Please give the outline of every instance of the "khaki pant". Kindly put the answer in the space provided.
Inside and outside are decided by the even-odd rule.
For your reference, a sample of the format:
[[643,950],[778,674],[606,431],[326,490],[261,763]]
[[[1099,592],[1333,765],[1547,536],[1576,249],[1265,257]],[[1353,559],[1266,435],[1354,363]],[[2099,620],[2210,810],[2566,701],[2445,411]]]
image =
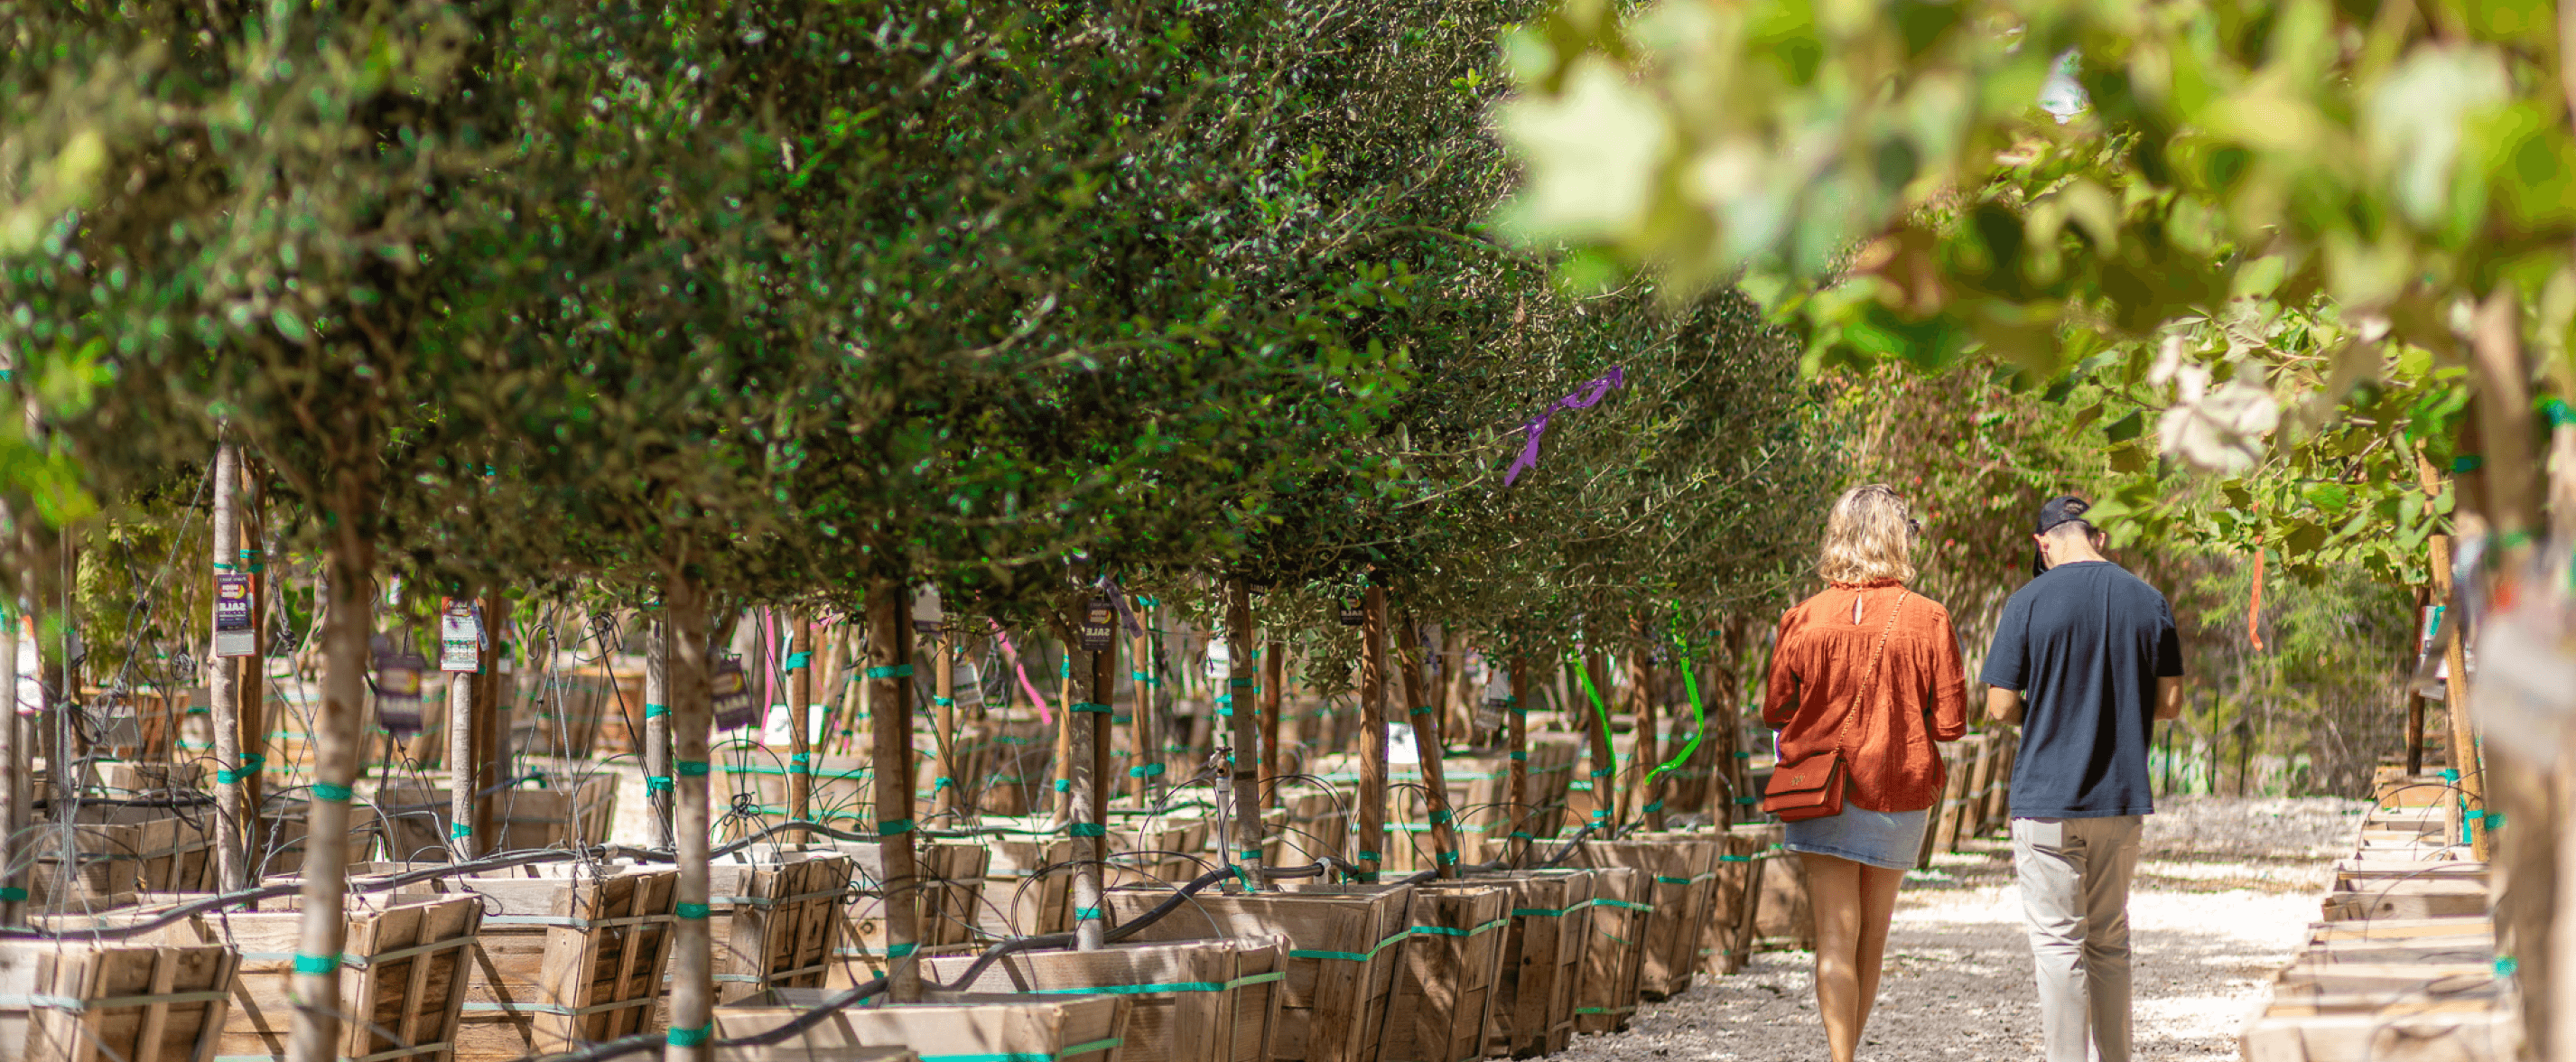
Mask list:
[[2131,1043],[2131,963],[2127,903],[2143,822],[2141,816],[2064,819],[2011,819],[2017,878],[2035,962],[2047,1062],[2129,1062]]

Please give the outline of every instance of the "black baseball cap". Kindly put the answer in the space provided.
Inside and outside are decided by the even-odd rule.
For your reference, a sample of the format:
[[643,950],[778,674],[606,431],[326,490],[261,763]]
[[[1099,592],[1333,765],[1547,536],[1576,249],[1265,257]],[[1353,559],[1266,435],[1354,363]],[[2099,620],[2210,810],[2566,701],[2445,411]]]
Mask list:
[[[2071,522],[2082,522],[2090,507],[2089,502],[2079,496],[2065,495],[2049,499],[2040,509],[2034,533],[2044,535],[2060,525]],[[2035,545],[2032,568],[2033,575],[2037,576],[2045,571],[2045,563]]]

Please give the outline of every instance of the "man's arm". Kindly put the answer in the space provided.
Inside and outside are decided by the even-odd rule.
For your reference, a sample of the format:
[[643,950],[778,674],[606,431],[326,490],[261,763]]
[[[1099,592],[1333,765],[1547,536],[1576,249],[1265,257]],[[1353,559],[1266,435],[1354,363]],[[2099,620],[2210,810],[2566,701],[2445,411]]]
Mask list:
[[1986,698],[1987,712],[1994,721],[2010,725],[2020,725],[2024,714],[2024,704],[2021,691],[1989,684]]
[[2178,676],[2162,676],[2157,679],[2156,709],[2153,718],[2158,721],[2171,721],[2179,718],[2182,710],[2183,679]]

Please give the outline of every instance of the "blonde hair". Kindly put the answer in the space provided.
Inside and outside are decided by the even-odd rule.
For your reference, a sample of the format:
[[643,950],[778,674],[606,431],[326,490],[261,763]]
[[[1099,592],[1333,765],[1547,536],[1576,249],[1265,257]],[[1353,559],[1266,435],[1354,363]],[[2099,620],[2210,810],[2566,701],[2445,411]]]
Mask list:
[[1833,505],[1825,528],[1818,566],[1820,576],[1832,583],[1864,583],[1879,580],[1910,581],[1917,573],[1909,558],[1913,534],[1909,505],[1891,488],[1883,484],[1868,484],[1848,489]]

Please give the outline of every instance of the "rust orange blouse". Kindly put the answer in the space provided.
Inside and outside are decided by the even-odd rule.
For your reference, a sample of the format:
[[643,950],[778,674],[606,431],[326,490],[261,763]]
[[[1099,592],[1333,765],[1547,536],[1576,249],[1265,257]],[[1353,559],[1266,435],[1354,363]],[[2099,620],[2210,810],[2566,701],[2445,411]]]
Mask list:
[[[1852,782],[1846,799],[1862,808],[1890,813],[1928,808],[1936,802],[1946,779],[1934,741],[1955,741],[1965,734],[1965,671],[1947,609],[1891,580],[1864,584],[1835,584],[1787,611],[1777,636],[1763,707],[1764,723],[1778,731],[1781,759],[1791,761],[1835,748],[1883,630],[1887,632],[1885,653],[1842,746]],[[1890,611],[1902,595],[1903,603],[1890,629]]]

